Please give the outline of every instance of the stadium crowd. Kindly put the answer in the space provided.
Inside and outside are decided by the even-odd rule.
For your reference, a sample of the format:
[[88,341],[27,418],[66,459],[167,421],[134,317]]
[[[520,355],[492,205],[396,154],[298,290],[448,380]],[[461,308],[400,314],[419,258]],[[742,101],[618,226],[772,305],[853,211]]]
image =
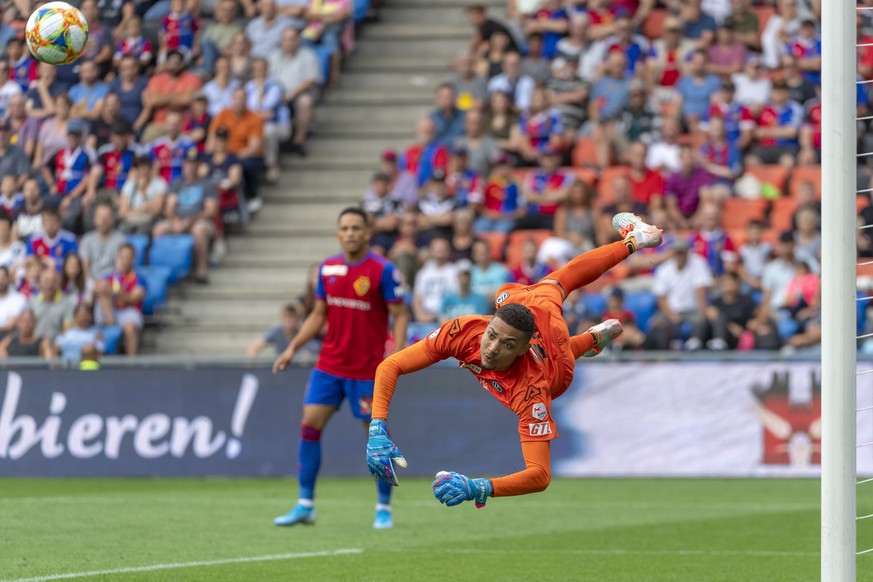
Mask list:
[[145,317],[166,297],[166,286],[189,274],[194,283],[207,285],[209,266],[218,263],[226,251],[225,228],[248,221],[261,207],[260,184],[279,179],[281,147],[302,158],[315,106],[322,91],[338,84],[342,59],[354,46],[354,20],[361,20],[369,3],[346,0],[83,0],[76,2],[90,26],[84,54],[72,64],[54,67],[34,60],[23,41],[24,22],[44,1],[0,0],[0,331],[0,356],[37,356],[75,360],[84,352],[123,350],[127,355],[137,355]]
[[[615,212],[632,211],[665,229],[666,245],[634,256],[582,293],[567,299],[571,333],[581,333],[599,319],[619,318],[626,328],[618,349],[817,351],[821,338],[819,285],[820,239],[821,57],[820,0],[508,0],[506,20],[495,20],[482,5],[466,8],[472,37],[451,65],[455,78],[436,87],[433,111],[417,123],[414,142],[403,151],[384,151],[361,204],[374,222],[373,247],[398,264],[410,289],[410,341],[422,338],[444,321],[461,314],[489,312],[502,282],[533,282],[580,252],[618,239],[609,222]],[[873,80],[873,48],[863,45],[858,52],[858,80]],[[858,11],[859,44],[873,42],[873,11]],[[871,158],[861,157],[858,165],[859,191],[873,186]],[[859,226],[873,222],[869,193],[858,194]],[[866,117],[872,99],[866,84],[857,85],[858,117]],[[871,230],[858,232],[859,256],[873,256]],[[873,143],[861,122],[859,149],[871,152]]]

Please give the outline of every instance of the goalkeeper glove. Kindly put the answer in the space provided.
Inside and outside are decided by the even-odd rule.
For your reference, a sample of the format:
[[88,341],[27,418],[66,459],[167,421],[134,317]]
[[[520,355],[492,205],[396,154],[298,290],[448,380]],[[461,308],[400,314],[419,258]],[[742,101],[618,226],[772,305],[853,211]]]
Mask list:
[[368,469],[371,475],[395,486],[398,484],[394,465],[395,461],[400,468],[407,468],[407,463],[402,454],[389,437],[385,420],[372,420],[369,426],[369,436],[367,446],[367,461]]
[[458,505],[464,501],[474,500],[477,508],[484,507],[488,496],[493,496],[493,486],[489,480],[483,478],[473,479],[455,472],[448,472],[442,471],[437,474],[432,486],[436,499],[447,506],[451,507]]

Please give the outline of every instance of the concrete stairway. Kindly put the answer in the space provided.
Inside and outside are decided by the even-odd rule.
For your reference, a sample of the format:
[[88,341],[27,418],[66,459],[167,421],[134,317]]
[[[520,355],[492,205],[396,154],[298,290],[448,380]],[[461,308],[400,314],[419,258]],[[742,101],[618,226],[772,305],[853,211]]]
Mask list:
[[[343,207],[359,202],[378,163],[380,152],[386,148],[403,149],[413,140],[415,121],[428,113],[432,103],[437,83],[452,78],[447,63],[464,49],[472,33],[463,8],[472,1],[458,0],[390,0],[381,12],[381,22],[363,26],[355,54],[348,60],[339,89],[331,92],[317,108],[316,134],[307,142],[308,157],[283,159],[284,170],[279,185],[264,189],[265,206],[244,232],[229,239],[229,253],[220,267],[212,270],[210,286],[188,286],[183,296],[174,296],[169,303],[163,327],[149,338],[152,352],[171,355],[241,356],[249,342],[277,321],[281,305],[304,291],[308,266],[339,251],[333,232],[336,216]],[[502,0],[488,0],[496,12]]]

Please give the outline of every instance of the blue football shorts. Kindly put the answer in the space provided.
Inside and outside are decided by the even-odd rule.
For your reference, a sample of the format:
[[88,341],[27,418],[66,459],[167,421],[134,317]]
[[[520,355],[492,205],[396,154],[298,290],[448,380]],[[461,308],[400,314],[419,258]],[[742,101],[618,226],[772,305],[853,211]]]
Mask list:
[[348,399],[353,416],[363,420],[369,420],[371,416],[372,402],[374,387],[374,380],[357,380],[339,377],[314,368],[308,382],[303,404],[331,405],[339,408],[344,399]]

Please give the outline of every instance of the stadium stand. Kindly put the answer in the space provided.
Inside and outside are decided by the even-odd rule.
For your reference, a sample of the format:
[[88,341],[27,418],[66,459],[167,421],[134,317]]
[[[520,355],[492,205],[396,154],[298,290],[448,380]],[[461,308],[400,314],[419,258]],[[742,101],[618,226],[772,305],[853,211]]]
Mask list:
[[[77,78],[77,69],[29,69],[16,59],[8,86],[18,81],[25,96],[0,99],[0,154],[10,147],[9,132],[24,141],[24,156],[36,157],[37,181],[17,172],[3,197],[21,234],[38,233],[40,208],[60,204],[62,223],[84,233],[91,217],[64,199],[79,186],[81,168],[93,164],[104,169],[87,173],[85,191],[118,197],[112,161],[127,156],[127,139],[133,134],[139,155],[151,156],[156,177],[136,174],[126,198],[142,203],[160,197],[173,182],[166,203],[175,209],[192,189],[218,203],[196,205],[158,225],[158,232],[187,236],[194,249],[182,260],[161,248],[171,239],[160,235],[151,242],[151,265],[170,267],[181,292],[149,294],[149,310],[160,315],[162,327],[149,345],[165,353],[242,353],[251,337],[267,327],[291,293],[307,293],[313,263],[335,252],[331,231],[337,210],[362,200],[374,217],[396,220],[397,228],[383,232],[380,248],[401,267],[411,291],[429,239],[453,232],[433,225],[432,217],[468,206],[476,215],[473,232],[491,242],[491,258],[504,260],[515,277],[548,271],[578,252],[616,239],[607,222],[616,210],[637,211],[666,230],[665,247],[635,258],[597,285],[603,298],[622,288],[625,316],[677,349],[729,349],[740,346],[815,350],[819,342],[818,275],[821,183],[818,19],[812,11],[789,12],[771,2],[656,2],[648,15],[634,2],[596,3],[550,0],[519,5],[490,0],[483,6],[457,0],[388,2],[379,12],[380,22],[362,22],[372,6],[336,0],[350,18],[316,43],[294,7],[262,0],[253,8],[222,0],[212,14],[198,14],[207,48],[185,47],[194,41],[176,33],[164,2],[138,4],[158,60],[147,81],[138,79],[122,42],[116,60],[98,42],[86,58],[95,60],[104,79]],[[130,130],[118,124],[137,83],[147,83],[152,115],[129,116]],[[575,308],[581,327],[604,314],[592,308],[606,303],[586,293]],[[731,277],[741,282],[740,295],[756,299],[754,311],[722,299]],[[255,80],[239,79],[269,54],[268,65],[296,62]],[[308,83],[288,108],[265,105],[268,94],[285,100],[302,81]],[[37,264],[15,268],[23,291],[37,279]],[[873,172],[866,158],[859,159],[859,189],[870,188]],[[366,191],[378,172],[389,185],[387,199]],[[469,239],[461,234],[451,260],[471,259]],[[70,139],[83,134],[85,149],[52,156]],[[873,222],[868,195],[860,195],[859,222]],[[858,255],[873,256],[873,240],[861,231]],[[63,84],[78,84],[73,103],[55,95]],[[185,101],[182,116],[166,107],[170,93]],[[859,55],[859,76],[873,77],[867,53]],[[137,218],[147,227],[161,216],[142,207]],[[868,111],[870,94],[862,86],[858,112]],[[102,110],[80,127],[89,103]],[[314,105],[313,139],[307,141],[307,118]],[[873,20],[861,19],[861,36],[873,33]],[[779,329],[778,342],[763,336],[768,324]],[[703,287],[705,302],[686,296],[690,290]],[[270,151],[281,142],[281,172]],[[122,99],[100,97],[103,83]],[[98,10],[95,0],[84,0],[83,12]],[[162,271],[142,271],[147,284]],[[235,121],[222,128],[209,118]],[[142,238],[131,238],[137,249],[143,254]],[[588,197],[576,179],[593,187]],[[108,19],[105,35],[120,22]],[[229,59],[210,51],[226,48]]]

